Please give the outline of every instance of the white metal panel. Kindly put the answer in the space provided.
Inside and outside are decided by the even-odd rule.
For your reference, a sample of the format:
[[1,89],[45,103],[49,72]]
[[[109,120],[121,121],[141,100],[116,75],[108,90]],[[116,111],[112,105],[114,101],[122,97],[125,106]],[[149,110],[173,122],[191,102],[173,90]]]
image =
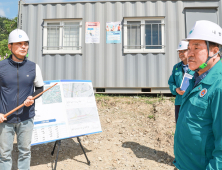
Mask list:
[[[63,79],[87,79],[92,80],[94,88],[116,88],[120,89],[125,87],[132,88],[156,88],[154,87],[164,88],[168,88],[168,79],[171,73],[173,67],[179,60],[176,51],[177,46],[181,39],[185,37],[185,26],[184,7],[206,6],[210,4],[214,6],[220,5],[219,10],[221,15],[221,2],[213,1],[199,1],[195,2],[191,1],[167,1],[117,1],[113,2],[109,1],[97,2],[77,2],[38,4],[22,4],[22,28],[27,32],[30,37],[30,42],[29,59],[39,64],[43,73],[44,80]],[[123,54],[123,40],[121,44],[106,44],[106,33],[105,28],[106,22],[112,22],[119,21],[123,22],[123,17],[152,17],[155,16],[161,16],[165,17],[165,40],[166,48],[165,53],[161,54],[146,53],[144,54]],[[83,23],[82,28],[82,54],[42,55],[42,49],[43,36],[42,29],[43,19],[57,19],[60,18],[81,18]],[[100,44],[85,44],[85,22],[100,22]]]

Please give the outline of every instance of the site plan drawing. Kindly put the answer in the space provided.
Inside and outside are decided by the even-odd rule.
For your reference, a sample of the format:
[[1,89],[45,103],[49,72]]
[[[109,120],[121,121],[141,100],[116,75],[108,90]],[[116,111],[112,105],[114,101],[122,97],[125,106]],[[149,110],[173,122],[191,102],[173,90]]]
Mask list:
[[44,90],[56,83],[58,83],[57,85],[46,92],[39,98],[35,102],[35,111],[36,115],[34,119],[34,127],[32,139],[32,145],[36,145],[40,144],[68,138],[103,132],[102,131],[98,113],[95,99],[93,89],[92,82],[84,80],[53,80],[51,81],[45,81]]
[[[44,95],[42,97],[42,103],[45,104],[57,103],[61,103],[62,102],[62,98],[59,84],[58,86],[56,86],[52,88],[48,91],[46,91]],[[45,88],[46,89],[50,87],[51,86],[44,86]]]

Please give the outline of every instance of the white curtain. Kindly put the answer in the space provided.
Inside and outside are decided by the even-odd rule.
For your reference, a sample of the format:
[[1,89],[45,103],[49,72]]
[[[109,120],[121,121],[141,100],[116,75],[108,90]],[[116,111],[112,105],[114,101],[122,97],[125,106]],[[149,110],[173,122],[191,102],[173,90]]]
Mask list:
[[128,49],[141,49],[141,22],[139,21],[128,21],[127,24],[127,43]]

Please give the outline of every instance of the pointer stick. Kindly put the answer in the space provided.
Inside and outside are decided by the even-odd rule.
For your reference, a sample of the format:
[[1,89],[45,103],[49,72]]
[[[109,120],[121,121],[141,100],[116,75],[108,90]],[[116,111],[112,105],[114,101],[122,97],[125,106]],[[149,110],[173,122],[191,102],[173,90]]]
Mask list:
[[[5,118],[11,114],[24,106],[24,103],[22,104],[9,112],[3,116],[5,117]],[[55,84],[42,92],[33,97],[33,100],[40,96],[41,95],[45,92],[52,88],[53,87],[59,83],[57,83]]]

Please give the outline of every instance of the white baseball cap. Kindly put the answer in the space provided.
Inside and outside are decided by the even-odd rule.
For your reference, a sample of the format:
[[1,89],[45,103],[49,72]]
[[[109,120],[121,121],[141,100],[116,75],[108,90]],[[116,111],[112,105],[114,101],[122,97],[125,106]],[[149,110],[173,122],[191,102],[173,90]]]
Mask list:
[[177,51],[182,50],[187,50],[188,48],[189,41],[188,43],[188,41],[184,41],[182,40],[179,44],[177,50]]
[[196,22],[194,26],[189,33],[189,34],[186,39],[187,40],[203,40],[216,43],[222,45],[222,30],[220,26],[215,23],[214,23],[210,21],[205,20],[196,21]]
[[27,34],[23,30],[19,29],[17,29],[13,30],[9,35],[8,42],[8,44],[13,43],[27,41],[29,41],[29,38]]

